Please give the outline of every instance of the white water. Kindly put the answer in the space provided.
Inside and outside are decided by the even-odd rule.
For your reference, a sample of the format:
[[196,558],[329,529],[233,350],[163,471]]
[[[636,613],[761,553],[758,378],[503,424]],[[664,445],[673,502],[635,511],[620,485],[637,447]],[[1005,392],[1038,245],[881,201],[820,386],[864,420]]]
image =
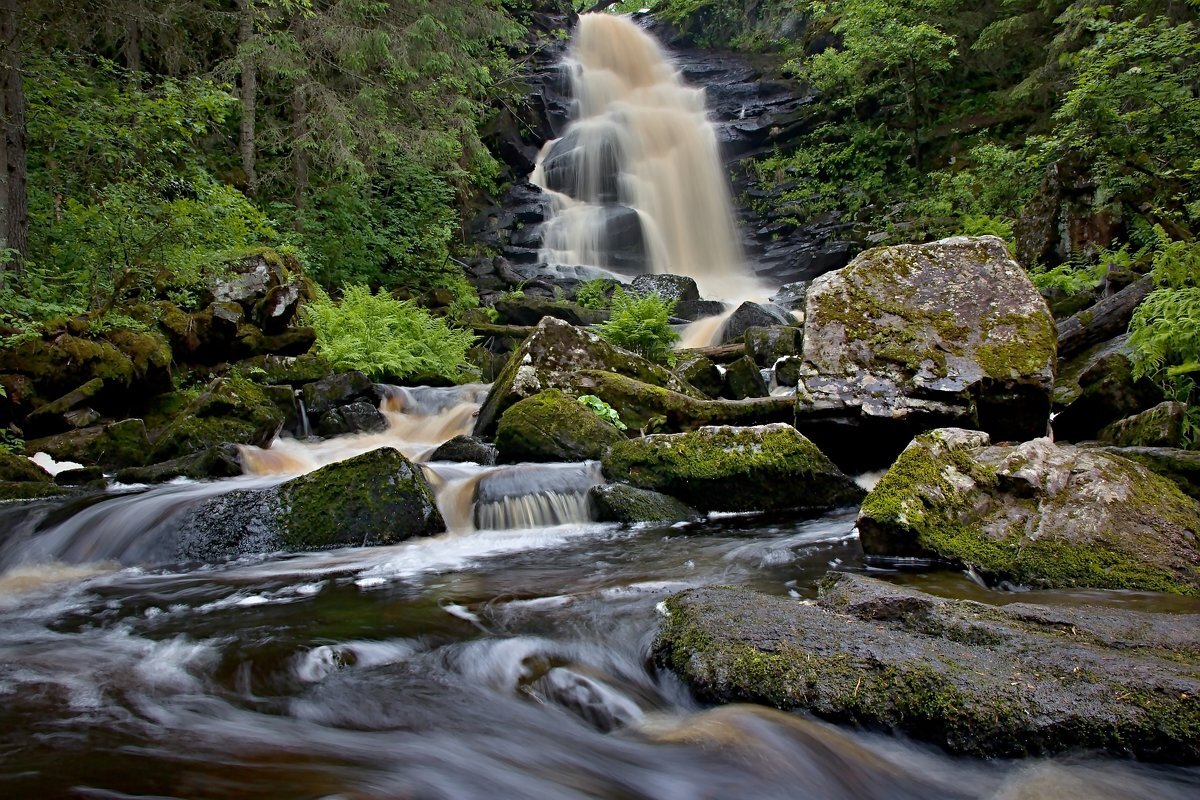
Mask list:
[[[550,265],[607,267],[603,230],[605,218],[613,203],[600,195],[616,159],[618,203],[638,211],[649,250],[652,271],[692,276],[705,297],[739,298],[764,292],[746,270],[733,218],[727,178],[723,171],[716,135],[706,115],[704,89],[686,86],[658,43],[629,19],[605,14],[582,15],[567,58],[578,113],[564,135],[578,138],[576,198],[552,192],[557,212],[544,228],[545,258]],[[546,178],[542,163],[555,142],[546,144],[530,181],[545,186]]]

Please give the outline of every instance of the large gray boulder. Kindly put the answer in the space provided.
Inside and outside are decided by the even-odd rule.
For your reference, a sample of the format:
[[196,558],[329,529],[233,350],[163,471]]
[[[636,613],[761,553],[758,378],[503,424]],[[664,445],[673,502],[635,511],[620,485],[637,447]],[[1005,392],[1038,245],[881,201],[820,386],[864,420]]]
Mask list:
[[829,720],[902,731],[966,755],[1008,757],[1097,748],[1151,760],[1188,763],[1200,762],[1200,615],[1143,613],[1099,607],[996,606],[939,598],[855,574],[828,576],[816,604],[727,587],[691,589],[666,600],[666,620],[654,646],[655,662],[676,672],[704,700],[722,702],[751,701],[786,709],[803,709]]
[[1043,298],[997,237],[956,237],[928,244],[877,248],[860,254],[849,266],[813,279],[806,296],[803,353],[805,372],[801,384],[816,402],[861,406],[866,414],[902,423],[911,416],[915,429],[925,427],[921,417],[959,420],[955,424],[981,428],[1002,439],[1022,440],[1045,433],[1053,388],[1056,344],[1054,322]]
[[393,448],[380,448],[271,487],[237,490],[205,500],[187,510],[177,522],[172,555],[178,559],[212,562],[244,555],[282,550],[296,552],[340,547],[388,545],[414,537],[442,533],[446,528],[430,486],[421,469]]
[[778,423],[751,427],[712,426],[677,434],[658,434],[616,442],[601,459],[605,477],[671,495],[702,511],[817,511],[858,502],[864,492],[841,471],[814,444],[789,425]]
[[864,551],[869,555],[934,558],[969,566],[986,578],[1044,587],[1083,587],[1154,590],[1200,595],[1200,504],[1182,493],[1172,482],[1127,459],[1097,450],[1056,445],[1045,437],[1014,446],[991,446],[985,432],[943,428],[920,436],[911,443],[865,499],[857,522]]
[[671,390],[697,399],[703,395],[667,369],[626,350],[613,346],[595,334],[551,317],[545,317],[513,354],[503,371],[494,383],[479,411],[474,432],[476,436],[487,436],[493,432],[501,414],[510,406],[522,399],[552,388],[567,390],[580,388],[581,372],[594,371],[622,374],[641,383]]

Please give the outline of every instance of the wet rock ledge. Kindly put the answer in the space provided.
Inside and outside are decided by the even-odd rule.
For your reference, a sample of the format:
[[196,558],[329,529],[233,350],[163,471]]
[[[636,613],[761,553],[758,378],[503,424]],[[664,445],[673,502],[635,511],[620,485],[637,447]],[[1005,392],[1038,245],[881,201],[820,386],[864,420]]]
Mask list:
[[666,600],[667,619],[654,647],[655,662],[678,673],[703,699],[717,702],[750,701],[788,709],[805,709],[829,720],[902,731],[965,755],[1007,757],[1044,754],[1079,748],[1100,749],[1150,760],[1180,763],[1200,763],[1200,614],[1165,615],[1094,607],[1050,607],[1022,604],[994,607],[974,602],[944,599],[853,574],[830,574],[816,603],[773,597],[738,588],[720,587],[689,590]]

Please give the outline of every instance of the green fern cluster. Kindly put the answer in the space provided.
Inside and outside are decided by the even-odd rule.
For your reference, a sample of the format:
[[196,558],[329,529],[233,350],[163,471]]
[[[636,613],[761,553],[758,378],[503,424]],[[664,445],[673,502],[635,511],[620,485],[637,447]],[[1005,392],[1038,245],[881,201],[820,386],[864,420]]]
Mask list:
[[609,292],[615,282],[601,278],[587,281],[580,285],[576,291],[575,302],[585,308],[600,310],[605,310],[609,308],[610,302]]
[[1147,377],[1158,380],[1172,394],[1179,396],[1182,382],[1192,383],[1189,375],[1200,372],[1200,242],[1175,241],[1166,244],[1154,256],[1152,273],[1157,287],[1136,310],[1130,325],[1133,370],[1136,377]]
[[674,301],[667,301],[657,294],[652,293],[640,296],[630,295],[618,287],[612,297],[610,319],[600,326],[599,331],[603,338],[613,344],[636,353],[656,363],[672,363],[674,359],[671,347],[680,337],[670,326],[669,319],[674,309]]
[[476,339],[469,331],[455,330],[410,302],[396,300],[383,290],[373,294],[367,286],[345,286],[341,303],[336,303],[323,293],[303,308],[303,319],[316,331],[318,352],[339,370],[359,370],[376,379],[400,380],[417,375],[438,375],[454,380],[470,377],[472,373],[464,355]]

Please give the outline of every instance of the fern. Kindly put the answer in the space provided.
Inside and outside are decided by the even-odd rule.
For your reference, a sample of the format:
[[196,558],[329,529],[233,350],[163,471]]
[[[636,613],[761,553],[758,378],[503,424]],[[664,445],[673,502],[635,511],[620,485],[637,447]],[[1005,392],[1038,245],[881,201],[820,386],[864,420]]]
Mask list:
[[600,310],[607,310],[610,306],[609,290],[613,285],[613,280],[600,278],[588,281],[580,285],[576,292],[575,302],[585,308]]
[[472,373],[465,356],[466,351],[476,340],[470,332],[453,329],[410,302],[396,300],[382,290],[374,295],[367,286],[345,286],[341,303],[336,303],[323,293],[303,309],[304,320],[316,330],[318,351],[335,368],[343,370],[359,370],[374,378],[399,380],[416,375],[438,375],[454,380],[469,377]]
[[666,301],[659,295],[652,293],[641,296],[631,296],[618,286],[612,297],[610,319],[600,326],[599,331],[603,338],[613,344],[632,351],[656,363],[672,363],[674,358],[671,347],[680,337],[670,326],[669,319],[674,307],[674,301]]

